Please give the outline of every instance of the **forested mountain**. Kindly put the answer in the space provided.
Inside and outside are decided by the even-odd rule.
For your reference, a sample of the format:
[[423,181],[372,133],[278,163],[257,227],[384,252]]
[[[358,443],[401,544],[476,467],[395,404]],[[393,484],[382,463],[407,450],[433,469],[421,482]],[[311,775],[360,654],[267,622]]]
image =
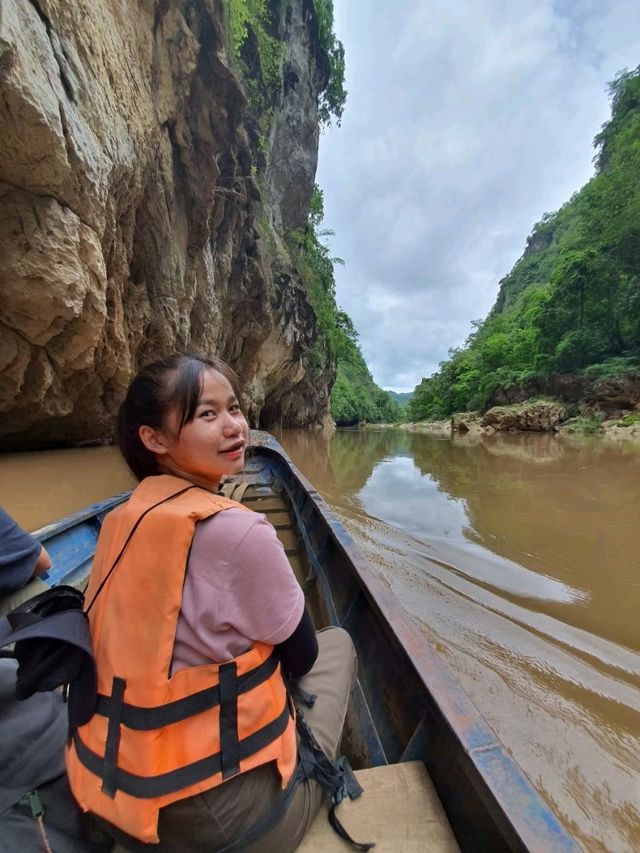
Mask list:
[[403,408],[407,406],[413,397],[414,392],[396,392],[389,390],[387,392],[395,402],[396,402]]
[[409,411],[412,419],[439,419],[458,411],[486,408],[500,392],[502,398],[532,386],[544,390],[557,375],[573,374],[592,379],[640,370],[640,67],[620,73],[610,86],[611,117],[594,140],[596,175],[556,213],[545,214],[533,229],[521,258],[501,283],[496,304],[484,322],[478,323],[463,347],[450,351],[450,357],[440,365],[440,371],[417,386]]
[[365,421],[371,423],[392,423],[402,421],[402,409],[389,393],[376,385],[367,367],[356,340],[350,339],[346,352],[338,361],[337,373],[331,396],[331,413],[337,425],[350,425]]
[[357,341],[357,333],[349,316],[338,307],[335,294],[334,264],[344,262],[338,258],[331,258],[324,238],[333,233],[319,228],[324,215],[322,191],[316,186],[313,193],[307,228],[290,233],[291,248],[309,295],[323,339],[317,353],[317,359],[322,360],[327,352],[338,368],[331,393],[331,414],[337,425],[352,425],[362,422],[395,422],[401,419],[401,409],[388,393],[376,385],[367,367]]

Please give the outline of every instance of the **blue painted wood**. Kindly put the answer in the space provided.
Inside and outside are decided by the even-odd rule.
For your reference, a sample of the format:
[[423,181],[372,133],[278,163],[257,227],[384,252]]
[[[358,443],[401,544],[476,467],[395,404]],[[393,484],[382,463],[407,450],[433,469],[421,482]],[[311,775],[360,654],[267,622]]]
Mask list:
[[108,512],[129,498],[130,491],[90,506],[59,521],[38,530],[34,534],[45,546],[52,559],[52,568],[41,576],[42,580],[52,586],[62,583],[70,584],[77,583],[88,576],[90,569],[103,519]]

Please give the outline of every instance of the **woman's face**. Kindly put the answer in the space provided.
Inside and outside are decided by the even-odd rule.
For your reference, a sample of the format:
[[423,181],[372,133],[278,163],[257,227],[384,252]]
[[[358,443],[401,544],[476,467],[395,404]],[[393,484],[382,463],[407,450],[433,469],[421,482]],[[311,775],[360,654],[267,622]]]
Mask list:
[[246,445],[248,441],[249,427],[230,383],[222,374],[211,368],[205,368],[202,389],[193,420],[188,423],[178,432],[179,425],[177,411],[171,411],[162,430],[150,431],[147,442],[142,431],[150,429],[142,426],[140,434],[144,444],[157,455],[160,468],[163,472],[181,476],[207,488],[216,489],[222,476],[239,473],[244,466]]

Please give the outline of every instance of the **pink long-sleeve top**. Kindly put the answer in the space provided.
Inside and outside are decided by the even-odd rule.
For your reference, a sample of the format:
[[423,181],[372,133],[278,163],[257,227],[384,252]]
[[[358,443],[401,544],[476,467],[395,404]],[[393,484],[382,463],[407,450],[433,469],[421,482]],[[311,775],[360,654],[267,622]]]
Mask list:
[[273,527],[261,514],[233,508],[219,513],[197,524],[188,561],[181,609],[177,626],[172,666],[173,671],[210,662],[225,662],[244,652],[256,641],[276,645],[288,639],[297,627],[304,611],[304,596]]

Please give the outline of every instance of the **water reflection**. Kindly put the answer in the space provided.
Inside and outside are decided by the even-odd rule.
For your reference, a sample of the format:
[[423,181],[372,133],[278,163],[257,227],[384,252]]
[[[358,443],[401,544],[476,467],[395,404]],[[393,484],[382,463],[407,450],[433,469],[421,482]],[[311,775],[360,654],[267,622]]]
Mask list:
[[377,463],[357,496],[366,512],[412,532],[421,534],[428,538],[447,536],[463,540],[463,532],[467,525],[468,515],[465,501],[461,498],[453,498],[441,491],[436,481],[428,474],[424,474],[416,465],[411,456],[397,456],[391,459],[385,459]]
[[392,460],[384,460],[376,466],[359,495],[360,502],[366,513],[414,533],[431,545],[433,552],[432,559],[480,583],[518,596],[565,603],[583,601],[588,595],[561,582],[492,553],[487,555],[486,550],[475,543],[466,501],[460,498],[453,498],[441,489],[429,474],[423,474],[410,457],[397,457]]
[[640,454],[594,441],[565,441],[549,435],[492,436],[476,441],[447,439],[403,431],[343,430],[330,437],[296,431],[283,431],[281,438],[306,475],[336,507],[355,508],[418,536],[425,546],[441,548],[440,558],[455,569],[509,595],[514,602],[531,596],[531,606],[636,650],[640,648],[637,614],[640,603],[640,536],[638,532],[638,507],[640,503]]

